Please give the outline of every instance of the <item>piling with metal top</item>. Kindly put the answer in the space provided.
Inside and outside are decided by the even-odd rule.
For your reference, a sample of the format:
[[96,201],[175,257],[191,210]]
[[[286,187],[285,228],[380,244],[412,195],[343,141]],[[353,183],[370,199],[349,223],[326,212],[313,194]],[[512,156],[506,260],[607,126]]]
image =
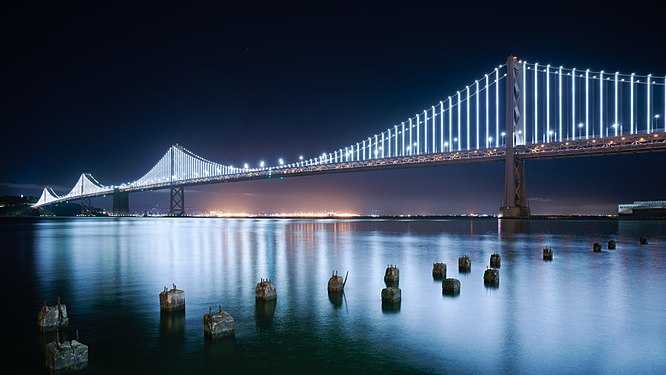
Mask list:
[[41,331],[43,332],[56,330],[64,328],[68,326],[69,320],[67,314],[67,310],[65,305],[61,303],[59,295],[55,306],[47,306],[45,302],[38,314],[37,323]]
[[608,243],[608,248],[609,250],[613,250],[616,249],[616,242],[613,240],[609,240]]
[[647,238],[643,237],[640,237],[640,243],[641,245],[645,245],[648,244]]
[[459,268],[459,272],[471,272],[471,260],[467,255],[463,255],[465,256],[459,258],[458,261]]
[[385,272],[384,280],[387,286],[392,286],[397,287],[399,283],[399,270],[396,265],[388,265],[388,266]]
[[594,242],[596,243],[593,244],[593,251],[596,252],[601,252],[601,245],[602,244]]
[[183,290],[178,290],[175,284],[172,284],[172,289],[168,290],[166,286],[165,286],[163,291],[159,293],[160,303],[160,311],[164,312],[177,311],[185,309],[185,294]]
[[551,247],[550,246],[546,246],[543,250],[543,260],[553,261],[553,251]]
[[452,295],[456,295],[460,293],[460,282],[458,279],[452,278],[446,278],[442,283],[442,292],[443,294]]
[[348,271],[344,280],[343,280],[342,276],[338,275],[337,271],[333,271],[332,275],[328,282],[327,288],[329,292],[342,292],[346,283],[346,279],[348,275]]
[[256,301],[263,301],[276,300],[277,296],[275,287],[270,279],[264,279],[262,278],[256,286],[255,291],[255,297]]
[[490,268],[485,270],[484,275],[484,284],[488,286],[499,286],[499,269]]
[[446,263],[442,262],[436,262],[438,263],[433,263],[432,275],[434,279],[441,279],[446,278],[447,268],[447,267]]
[[77,371],[86,368],[88,364],[88,346],[78,341],[78,330],[77,332],[77,340],[66,341],[60,342],[58,333],[56,336],[56,340],[47,344],[45,348],[45,365],[51,372],[60,371]]
[[205,337],[212,338],[226,337],[235,335],[235,322],[233,317],[227,312],[222,310],[219,304],[219,311],[213,314],[211,308],[209,308],[209,313],[204,315],[204,333]]
[[495,253],[490,256],[490,267],[499,268],[501,264],[501,257],[499,254]]

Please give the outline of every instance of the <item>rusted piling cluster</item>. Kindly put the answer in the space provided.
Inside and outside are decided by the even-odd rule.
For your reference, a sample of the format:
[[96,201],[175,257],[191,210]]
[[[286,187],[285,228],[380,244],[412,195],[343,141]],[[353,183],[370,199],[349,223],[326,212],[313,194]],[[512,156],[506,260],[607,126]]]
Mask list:
[[45,365],[51,372],[60,371],[74,371],[82,369],[86,367],[88,363],[88,346],[78,341],[79,340],[78,329],[76,332],[76,340],[66,341],[60,341],[60,330],[66,330],[69,324],[66,305],[62,304],[59,295],[56,300],[56,305],[52,306],[47,306],[46,301],[38,313],[37,322],[39,328],[42,333],[55,331],[55,340],[45,345]]
[[613,240],[609,240],[608,242],[608,246],[607,246],[609,250],[613,250],[616,249],[616,242]]
[[44,332],[52,331],[62,329],[67,327],[69,323],[69,319],[67,315],[67,309],[65,305],[61,303],[59,295],[57,298],[56,305],[52,306],[47,306],[45,301],[38,314],[37,323],[41,331]]
[[270,279],[264,279],[262,278],[256,286],[255,291],[255,297],[256,301],[265,301],[276,300],[277,296],[275,287]]
[[209,306],[209,312],[205,314],[203,319],[204,323],[204,336],[213,339],[223,337],[235,336],[235,322],[233,317],[227,312],[222,310],[221,305],[218,306],[218,312],[213,313],[211,308]]
[[437,263],[433,263],[432,274],[433,278],[438,280],[446,278],[447,268],[447,267],[446,263],[442,262],[435,262]]
[[185,291],[176,289],[176,284],[172,284],[172,289],[168,290],[166,286],[165,286],[163,291],[159,293],[160,305],[160,311],[165,312],[177,311],[185,309]]
[[596,252],[601,252],[601,244],[597,242],[596,241],[593,245],[593,251]]
[[499,268],[501,265],[501,258],[500,254],[495,253],[490,255],[490,267],[497,268]]
[[553,259],[553,251],[551,247],[550,246],[546,246],[543,250],[543,260],[548,261],[552,261]]
[[471,272],[471,259],[466,254],[458,259],[459,272],[464,273],[462,272],[466,273]]
[[60,342],[59,335],[57,332],[55,341],[48,343],[45,348],[45,364],[47,368],[53,372],[58,371],[75,371],[83,369],[88,366],[88,346],[78,341],[78,330],[77,333],[77,339],[75,340]]

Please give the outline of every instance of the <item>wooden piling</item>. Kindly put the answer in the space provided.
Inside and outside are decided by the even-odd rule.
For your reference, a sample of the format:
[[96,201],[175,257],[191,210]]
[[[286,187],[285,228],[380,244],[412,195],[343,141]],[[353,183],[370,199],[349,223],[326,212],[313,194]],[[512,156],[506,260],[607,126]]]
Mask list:
[[262,278],[256,286],[255,291],[255,297],[256,301],[263,301],[276,300],[277,296],[275,287],[270,279],[264,279]]
[[167,289],[166,285],[163,291],[159,293],[160,303],[160,311],[165,312],[177,311],[185,309],[185,294],[183,290],[179,290],[176,288],[176,284],[172,284],[172,289]]
[[499,254],[495,253],[490,255],[490,267],[499,268],[501,264],[501,257]]
[[442,293],[448,295],[458,295],[460,292],[460,282],[458,279],[452,278],[446,278],[442,283]]
[[395,265],[391,265],[389,264],[385,272],[384,280],[388,288],[390,286],[397,287],[399,283],[399,270],[397,266]]
[[215,313],[212,313],[212,308],[209,307],[209,313],[204,315],[203,322],[204,320],[204,336],[213,339],[221,337],[235,336],[235,322],[233,317],[227,312],[222,310],[220,305],[218,305],[219,311]]
[[459,272],[464,273],[472,272],[471,271],[471,260],[468,255],[464,255],[464,256],[459,258],[458,261],[459,268]]
[[447,267],[446,263],[442,262],[436,262],[438,263],[433,263],[432,274],[433,278],[438,280],[446,278],[447,271]]
[[487,286],[499,286],[499,278],[500,274],[498,269],[497,269],[490,268],[485,270],[484,275],[484,284]]

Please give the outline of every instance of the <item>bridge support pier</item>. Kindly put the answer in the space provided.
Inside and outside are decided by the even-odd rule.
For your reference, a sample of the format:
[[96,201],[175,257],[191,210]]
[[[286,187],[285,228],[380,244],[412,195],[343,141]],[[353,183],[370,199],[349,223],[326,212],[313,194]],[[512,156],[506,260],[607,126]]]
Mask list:
[[93,212],[93,209],[90,197],[83,197],[85,198],[81,198],[81,216],[92,216]]
[[113,212],[112,210],[114,216],[129,216],[129,192],[121,192],[116,189],[113,194]]
[[523,110],[522,106],[523,102],[522,97],[522,63],[518,61],[515,56],[509,56],[507,60],[506,105],[505,111],[506,127],[506,148],[504,201],[500,210],[501,217],[530,217],[530,210],[527,204],[527,199],[525,191],[524,164],[524,160],[515,157],[514,142],[519,145],[525,144],[525,135],[523,131],[525,119],[522,116]]
[[501,217],[530,217],[530,209],[527,205],[526,192],[525,194],[524,160],[518,158],[514,158],[513,151],[509,154],[507,150],[505,169],[505,194],[504,203],[500,210]]
[[184,187],[170,187],[170,201],[169,216],[185,216],[184,193]]

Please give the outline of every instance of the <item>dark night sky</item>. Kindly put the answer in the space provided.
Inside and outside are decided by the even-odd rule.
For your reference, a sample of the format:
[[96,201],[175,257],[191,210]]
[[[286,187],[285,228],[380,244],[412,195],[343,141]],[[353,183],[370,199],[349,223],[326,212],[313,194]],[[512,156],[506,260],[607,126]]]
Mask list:
[[[663,16],[649,3],[631,2],[623,9],[551,2],[538,5],[505,2],[456,4],[452,2],[375,3],[311,1],[304,4],[242,2],[37,2],[15,2],[3,11],[2,128],[0,194],[39,194],[44,185],[54,186],[57,193],[67,193],[81,172],[91,172],[102,184],[115,184],[140,178],[175,142],[210,160],[233,165],[317,155],[377,133],[450,95],[514,54],[530,61],[590,69],[662,75],[666,72]],[[492,163],[294,178],[191,188],[186,195],[188,209],[262,212],[328,210],[350,210],[362,213],[450,214],[469,212],[496,213],[502,197],[503,164]],[[527,167],[527,193],[534,213],[615,213],[617,202],[666,198],[663,153],[528,162]],[[132,209],[168,206],[168,193],[132,194]]]

